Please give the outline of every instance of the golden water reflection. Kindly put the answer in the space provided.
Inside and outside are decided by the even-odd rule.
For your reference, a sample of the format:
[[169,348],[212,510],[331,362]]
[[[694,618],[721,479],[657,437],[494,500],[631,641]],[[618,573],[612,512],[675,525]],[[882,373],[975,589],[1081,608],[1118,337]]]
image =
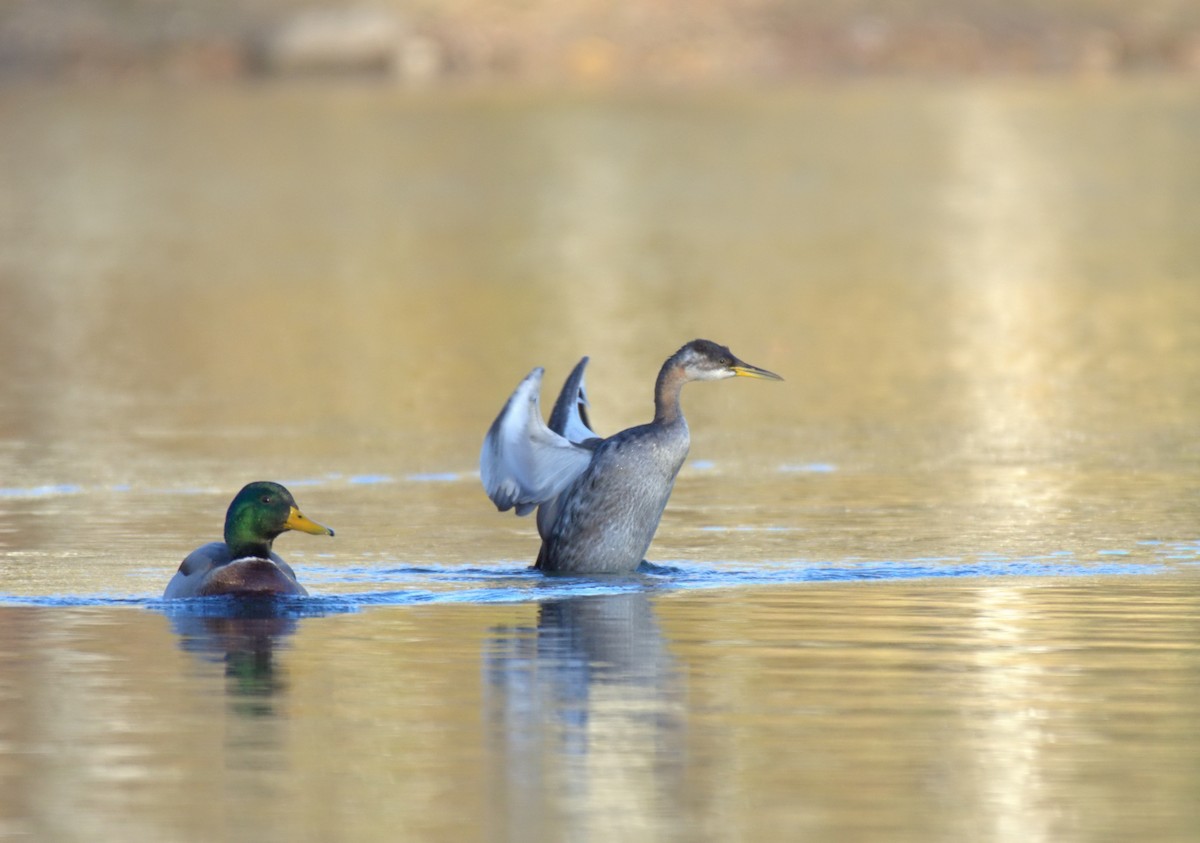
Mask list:
[[[0,830],[46,839],[621,839],[1186,840],[1197,837],[1195,506],[1200,455],[1200,232],[1196,231],[1195,90],[1178,84],[898,84],[677,96],[421,95],[344,88],[3,90],[0,102],[0,595],[42,605],[0,607]],[[540,364],[553,385],[586,353],[595,426],[606,433],[647,419],[659,363],[692,336],[708,336],[787,378],[784,383],[695,384],[684,396],[694,444],[650,558],[726,578],[705,591],[673,590],[671,578],[631,593],[543,597],[521,577],[538,544],[532,523],[493,511],[473,475],[481,436],[519,377]],[[315,595],[349,599],[336,614],[257,623],[165,618],[151,603],[186,552],[217,535],[230,496],[258,476],[284,480],[337,537],[319,548],[292,534],[277,544]],[[500,604],[491,579],[514,577],[530,590]],[[741,581],[768,570],[793,577],[750,589]],[[982,575],[910,580],[944,566]],[[852,582],[818,583],[812,571],[838,572]]]
[[743,834],[876,835],[915,840],[945,835],[977,839],[1107,839],[1111,834],[1186,840],[1200,825],[1191,794],[1200,748],[1190,732],[1200,661],[1186,637],[1195,633],[1194,578],[1138,578],[1113,586],[1107,578],[830,584],[651,595],[642,592],[577,597],[540,605],[404,607],[297,621],[295,631],[274,639],[270,686],[251,689],[224,658],[210,659],[195,645],[262,638],[263,629],[163,630],[165,619],[145,610],[6,609],[0,655],[6,667],[0,725],[4,815],[38,838],[74,837],[81,823],[129,839],[395,839],[396,834],[435,838],[563,839],[620,832],[633,840],[726,839]]

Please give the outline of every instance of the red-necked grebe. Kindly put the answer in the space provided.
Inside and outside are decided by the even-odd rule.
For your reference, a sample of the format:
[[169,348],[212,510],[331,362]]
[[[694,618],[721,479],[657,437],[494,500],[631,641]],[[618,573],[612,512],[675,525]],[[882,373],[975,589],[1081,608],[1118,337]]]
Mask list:
[[588,360],[584,357],[563,386],[548,427],[541,419],[539,396],[543,368],[535,368],[519,385],[487,433],[480,456],[481,479],[488,496],[502,512],[514,508],[519,516],[538,508],[537,524],[542,543],[535,566],[548,574],[618,574],[632,572],[643,561],[689,448],[689,431],[680,406],[681,387],[689,381],[717,380],[739,376],[783,380],[780,376],[737,359],[727,347],[700,338],[685,345],[663,363],[656,382],[654,420],[603,439],[589,429],[582,372]]

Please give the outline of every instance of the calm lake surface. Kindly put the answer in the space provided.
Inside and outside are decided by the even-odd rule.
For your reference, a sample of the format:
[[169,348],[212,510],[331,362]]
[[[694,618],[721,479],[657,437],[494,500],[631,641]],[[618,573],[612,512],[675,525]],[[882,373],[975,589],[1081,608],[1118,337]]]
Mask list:
[[[1200,87],[1149,79],[1134,83],[857,84],[784,91],[572,96],[495,93],[418,94],[348,87],[3,89],[0,104],[0,838],[22,840],[468,841],[1196,841],[1200,828]],[[665,356],[700,335],[787,379],[690,385],[684,395],[693,448],[648,557],[655,567],[627,580],[548,579],[527,570],[538,549],[534,521],[496,512],[481,490],[475,465],[483,432],[532,366],[547,366],[545,407],[574,362],[587,353],[593,425],[604,434],[650,419],[653,377]],[[337,529],[336,539],[287,533],[276,544],[314,596],[267,607],[157,599],[182,556],[218,534],[232,494],[255,478],[285,482],[308,515]]]

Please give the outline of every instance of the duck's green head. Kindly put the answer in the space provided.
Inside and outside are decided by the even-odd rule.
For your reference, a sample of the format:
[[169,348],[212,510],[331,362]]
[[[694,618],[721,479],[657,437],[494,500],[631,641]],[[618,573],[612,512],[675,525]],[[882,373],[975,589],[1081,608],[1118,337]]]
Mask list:
[[335,535],[333,530],[309,519],[300,512],[290,492],[279,483],[260,481],[246,485],[232,501],[226,515],[224,536],[234,558],[255,557],[267,558],[275,537],[288,530],[297,530],[312,534]]

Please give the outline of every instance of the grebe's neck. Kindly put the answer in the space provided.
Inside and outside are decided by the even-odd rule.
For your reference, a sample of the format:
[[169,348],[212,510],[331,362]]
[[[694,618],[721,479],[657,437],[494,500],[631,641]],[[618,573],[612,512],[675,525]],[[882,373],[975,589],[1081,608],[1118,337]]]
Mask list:
[[664,363],[658,375],[655,388],[655,423],[673,424],[683,418],[680,400],[682,387],[688,380],[682,364],[674,355]]

